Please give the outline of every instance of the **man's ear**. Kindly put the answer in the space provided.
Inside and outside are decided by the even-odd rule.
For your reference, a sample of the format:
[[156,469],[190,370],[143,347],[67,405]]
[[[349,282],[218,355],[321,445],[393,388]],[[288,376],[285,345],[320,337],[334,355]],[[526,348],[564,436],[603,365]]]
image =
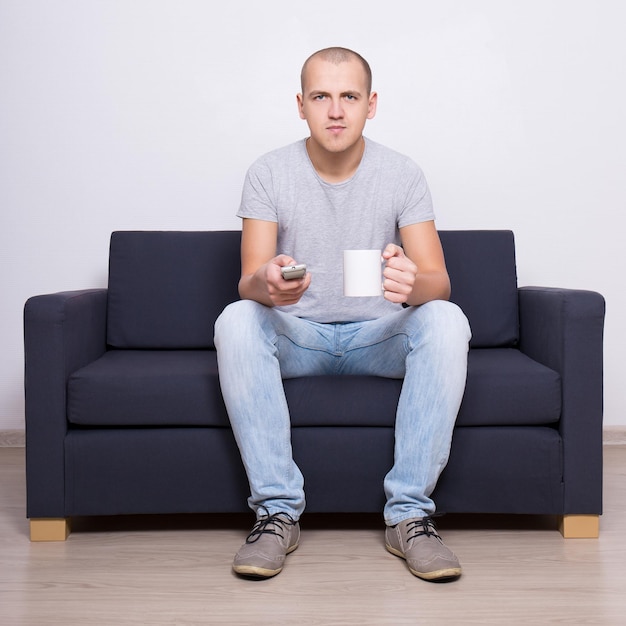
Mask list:
[[301,119],[306,119],[305,116],[303,109],[303,97],[301,93],[296,94],[298,109],[299,115]]
[[369,98],[368,112],[367,119],[371,119],[375,117],[377,106],[378,96],[377,92],[371,92]]

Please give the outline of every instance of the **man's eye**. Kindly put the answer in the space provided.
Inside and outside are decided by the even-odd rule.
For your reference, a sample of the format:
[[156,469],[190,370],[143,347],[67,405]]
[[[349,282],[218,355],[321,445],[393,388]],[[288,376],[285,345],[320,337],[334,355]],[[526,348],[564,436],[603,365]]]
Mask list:
[[347,100],[355,100],[356,98],[355,96],[351,94],[348,94],[345,96]]
[[325,96],[323,94],[319,94],[315,96],[314,99],[319,101],[324,100]]

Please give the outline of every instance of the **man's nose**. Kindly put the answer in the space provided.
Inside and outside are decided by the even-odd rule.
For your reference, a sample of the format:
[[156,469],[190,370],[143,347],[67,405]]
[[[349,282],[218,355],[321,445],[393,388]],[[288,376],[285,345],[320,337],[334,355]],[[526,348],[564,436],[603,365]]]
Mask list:
[[338,119],[343,117],[343,109],[341,101],[339,100],[332,99],[330,102],[328,116],[334,119]]

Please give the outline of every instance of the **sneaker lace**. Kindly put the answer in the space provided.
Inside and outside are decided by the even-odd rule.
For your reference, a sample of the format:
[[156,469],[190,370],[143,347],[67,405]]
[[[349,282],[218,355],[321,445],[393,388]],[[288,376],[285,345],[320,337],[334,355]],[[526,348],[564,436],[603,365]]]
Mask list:
[[245,543],[253,543],[259,540],[263,534],[270,534],[283,538],[283,533],[286,526],[292,526],[297,523],[289,514],[282,512],[271,514],[265,509],[266,514],[258,519],[247,538]]
[[426,517],[414,520],[409,523],[406,528],[407,534],[407,541],[410,541],[420,536],[433,537],[443,543],[442,539],[438,533],[434,522],[431,517]]

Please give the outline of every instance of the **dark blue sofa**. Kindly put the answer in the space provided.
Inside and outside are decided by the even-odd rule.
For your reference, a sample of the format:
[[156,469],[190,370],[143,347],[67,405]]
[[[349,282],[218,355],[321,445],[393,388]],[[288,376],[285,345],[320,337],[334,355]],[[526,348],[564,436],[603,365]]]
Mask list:
[[[226,304],[238,298],[240,232],[236,231],[196,232],[113,232],[110,247],[108,288],[34,296],[25,305],[25,369],[28,515],[33,540],[66,539],[71,517],[134,514],[238,512],[247,510],[248,485],[221,396],[213,340],[213,323]],[[463,308],[473,329],[466,391],[455,429],[450,459],[433,496],[440,511],[452,513],[540,514],[558,516],[564,536],[596,536],[602,507],[602,355],[604,299],[593,291],[517,286],[514,238],[510,231],[445,231],[440,233],[452,282],[452,300]],[[286,380],[285,387],[292,418],[294,455],[305,476],[308,512],[380,512],[384,503],[382,480],[392,463],[394,414],[402,381],[378,378],[325,376]]]

